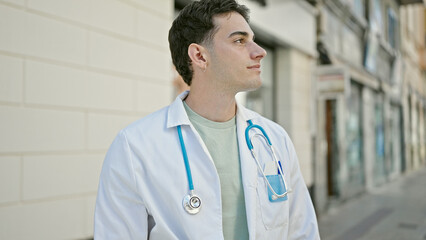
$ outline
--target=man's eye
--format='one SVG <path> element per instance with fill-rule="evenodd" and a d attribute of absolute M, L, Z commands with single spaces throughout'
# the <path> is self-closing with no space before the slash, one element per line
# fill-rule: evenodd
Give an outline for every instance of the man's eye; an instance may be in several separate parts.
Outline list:
<path fill-rule="evenodd" d="M 242 39 L 238 39 L 234 41 L 237 43 L 243 43 L 244 40 Z"/>

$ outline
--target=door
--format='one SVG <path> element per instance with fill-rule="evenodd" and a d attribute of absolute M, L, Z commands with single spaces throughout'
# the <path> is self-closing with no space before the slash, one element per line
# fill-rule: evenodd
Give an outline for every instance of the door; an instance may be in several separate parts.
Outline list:
<path fill-rule="evenodd" d="M 327 144 L 326 154 L 327 184 L 327 193 L 329 198 L 337 198 L 339 195 L 338 179 L 339 165 L 339 143 L 338 139 L 337 108 L 337 100 L 333 99 L 325 100 L 325 137 Z"/>

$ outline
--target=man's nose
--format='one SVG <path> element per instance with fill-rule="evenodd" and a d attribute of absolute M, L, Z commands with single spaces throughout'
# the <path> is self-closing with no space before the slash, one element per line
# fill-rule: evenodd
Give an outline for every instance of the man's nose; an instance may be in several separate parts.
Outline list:
<path fill-rule="evenodd" d="M 264 58 L 267 54 L 266 50 L 259 46 L 257 43 L 253 42 L 252 50 L 251 54 L 251 58 L 255 59 L 259 59 L 259 60 Z"/>

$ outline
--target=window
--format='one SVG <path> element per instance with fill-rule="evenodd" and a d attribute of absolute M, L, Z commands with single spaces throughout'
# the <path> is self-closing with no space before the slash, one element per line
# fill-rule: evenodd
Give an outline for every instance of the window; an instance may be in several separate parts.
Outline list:
<path fill-rule="evenodd" d="M 355 15 L 360 18 L 365 19 L 365 0 L 348 0 L 348 4 L 349 6 L 352 10 Z"/>
<path fill-rule="evenodd" d="M 354 81 L 351 80 L 350 89 L 350 95 L 347 104 L 347 113 L 348 111 L 346 126 L 346 140 L 347 146 L 346 153 L 348 173 L 347 186 L 351 186 L 349 192 L 354 193 L 362 191 L 364 183 L 363 141 L 363 137 L 362 132 L 363 132 L 362 117 L 362 86 Z"/>
<path fill-rule="evenodd" d="M 376 31 L 382 34 L 383 28 L 382 10 L 381 7 L 381 0 L 373 0 L 372 3 L 372 7 L 370 13 L 370 25 L 373 31 Z"/>
<path fill-rule="evenodd" d="M 374 120 L 375 126 L 375 152 L 374 175 L 374 181 L 376 185 L 380 185 L 384 182 L 386 178 L 386 174 L 385 161 L 386 161 L 385 156 L 385 138 L 384 115 L 384 103 L 383 94 L 377 92 L 375 96 Z"/>
<path fill-rule="evenodd" d="M 395 49 L 397 48 L 397 35 L 398 37 L 397 28 L 397 20 L 395 12 L 392 8 L 388 7 L 387 12 L 387 39 L 390 45 Z"/>

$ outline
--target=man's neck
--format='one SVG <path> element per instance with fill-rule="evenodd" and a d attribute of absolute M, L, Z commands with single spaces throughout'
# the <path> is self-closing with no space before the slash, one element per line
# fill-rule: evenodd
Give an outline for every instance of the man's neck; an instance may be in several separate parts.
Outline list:
<path fill-rule="evenodd" d="M 229 94 L 224 94 L 217 91 L 199 91 L 194 89 L 190 91 L 186 99 L 185 100 L 188 106 L 195 112 L 201 116 L 212 121 L 220 122 L 224 122 L 230 120 L 235 116 L 236 112 L 236 106 L 235 95 Z"/>

